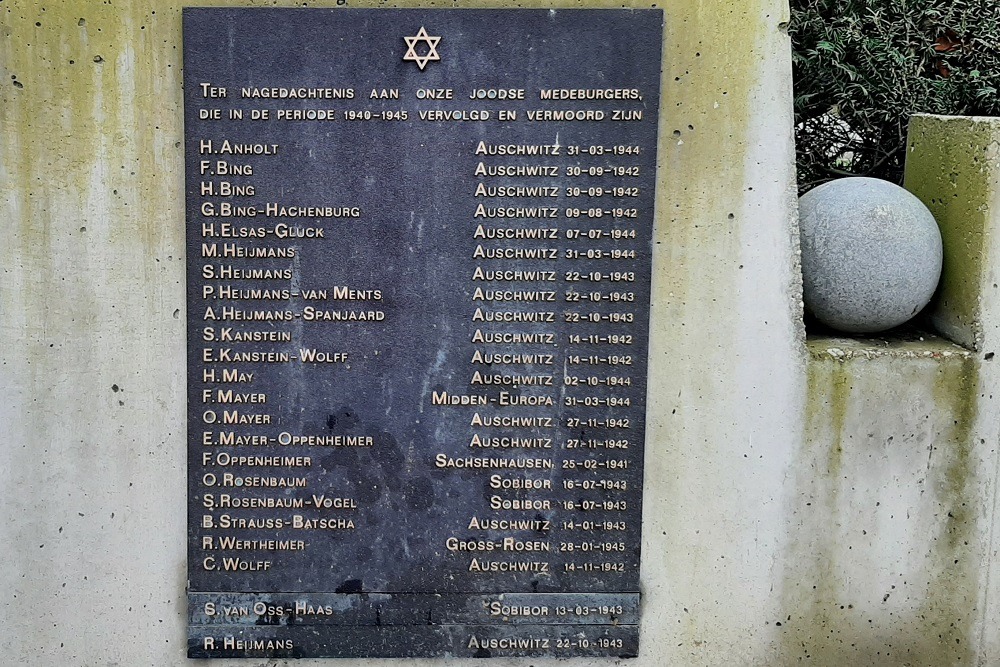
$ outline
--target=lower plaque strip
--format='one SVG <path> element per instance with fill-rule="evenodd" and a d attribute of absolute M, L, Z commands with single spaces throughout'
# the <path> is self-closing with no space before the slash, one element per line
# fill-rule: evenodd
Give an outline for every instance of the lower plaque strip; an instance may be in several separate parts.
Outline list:
<path fill-rule="evenodd" d="M 189 638 L 189 658 L 248 658 L 347 657 L 370 658 L 397 657 L 455 657 L 478 658 L 501 657 L 635 657 L 638 649 L 638 625 L 519 625 L 504 628 L 491 625 L 409 625 L 381 627 L 290 627 L 278 629 L 266 626 L 192 626 Z"/>

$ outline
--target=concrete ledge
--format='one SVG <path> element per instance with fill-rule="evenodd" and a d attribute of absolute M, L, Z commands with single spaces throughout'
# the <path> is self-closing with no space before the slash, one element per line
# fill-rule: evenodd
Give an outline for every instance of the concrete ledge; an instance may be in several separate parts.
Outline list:
<path fill-rule="evenodd" d="M 879 337 L 851 338 L 832 336 L 810 336 L 807 340 L 807 349 L 811 361 L 866 359 L 870 360 L 882 358 L 909 359 L 941 359 L 945 360 L 954 358 L 969 359 L 974 355 L 964 348 L 939 336 L 914 330 L 908 330 L 891 336 Z"/>

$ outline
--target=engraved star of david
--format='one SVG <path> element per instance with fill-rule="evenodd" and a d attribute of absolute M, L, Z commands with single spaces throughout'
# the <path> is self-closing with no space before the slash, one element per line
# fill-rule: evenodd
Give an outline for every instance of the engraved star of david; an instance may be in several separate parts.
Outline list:
<path fill-rule="evenodd" d="M 422 72 L 429 61 L 441 61 L 440 55 L 437 52 L 437 46 L 441 39 L 441 36 L 429 36 L 424 27 L 422 25 L 416 36 L 403 38 L 407 45 L 407 49 L 406 53 L 403 57 L 403 61 L 414 61 Z M 427 53 L 422 56 L 417 54 L 416 49 L 417 44 L 422 41 L 427 43 L 428 49 Z"/>

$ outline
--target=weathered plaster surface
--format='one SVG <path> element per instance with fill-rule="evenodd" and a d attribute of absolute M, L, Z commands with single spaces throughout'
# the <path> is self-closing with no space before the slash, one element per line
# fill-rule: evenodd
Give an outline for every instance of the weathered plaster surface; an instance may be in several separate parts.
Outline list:
<path fill-rule="evenodd" d="M 993 355 L 1000 340 L 996 224 L 1000 119 L 918 116 L 911 123 L 905 185 L 935 213 L 945 244 L 945 269 L 940 290 L 928 310 L 931 324 L 952 341 L 915 331 L 865 339 L 817 337 L 809 340 L 804 434 L 787 486 L 791 516 L 780 590 L 785 613 L 781 621 L 785 647 L 781 664 L 992 665 L 1000 660 L 997 545 L 997 495 L 1000 431 L 995 395 L 1000 377 Z"/>
<path fill-rule="evenodd" d="M 8 552 L 0 572 L 1 656 L 14 665 L 175 665 L 184 663 L 184 337 L 180 2 L 145 0 L 126 3 L 0 1 L 0 367 L 0 517 L 0 541 Z M 787 6 L 782 0 L 630 2 L 634 7 L 664 6 L 666 17 L 651 360 L 648 465 L 645 501 L 643 646 L 635 666 L 777 664 L 787 647 L 776 623 L 784 609 L 778 591 L 787 539 L 787 481 L 801 435 L 805 381 L 794 216 Z M 427 2 L 423 6 L 552 6 L 542 2 Z M 246 2 L 250 5 L 337 6 L 337 2 Z M 555 2 L 561 7 L 619 7 L 620 2 Z M 390 6 L 349 0 L 349 6 Z"/>
<path fill-rule="evenodd" d="M 943 333 L 975 350 L 979 371 L 979 391 L 974 394 L 977 406 L 970 434 L 977 474 L 968 496 L 984 516 L 979 520 L 975 544 L 978 548 L 967 555 L 980 561 L 980 593 L 977 603 L 976 634 L 979 665 L 996 664 L 1000 659 L 1000 562 L 997 557 L 998 540 L 997 483 L 1000 478 L 1000 420 L 997 403 L 1000 371 L 994 358 L 1000 346 L 1000 243 L 997 233 L 1000 213 L 1000 118 L 918 116 L 911 120 L 905 185 L 936 214 L 945 241 L 946 275 L 950 282 L 942 287 L 938 300 L 932 304 L 932 321 Z M 980 542 L 985 553 L 978 551 Z"/>
<path fill-rule="evenodd" d="M 910 123 L 905 180 L 906 187 L 920 198 L 936 217 L 944 238 L 945 254 L 942 280 L 936 302 L 930 310 L 934 325 L 951 338 L 971 348 L 981 349 L 983 344 L 982 276 L 988 265 L 990 235 L 994 232 L 992 222 L 997 210 L 997 192 L 1000 175 L 997 165 L 1000 158 L 1000 136 L 996 119 L 918 115 Z"/>
<path fill-rule="evenodd" d="M 983 483 L 992 471 L 989 449 L 977 445 L 974 435 L 980 381 L 975 355 L 945 340 L 926 335 L 899 340 L 810 339 L 810 352 L 805 437 L 793 470 L 792 532 L 795 537 L 786 555 L 782 594 L 787 613 L 781 621 L 787 647 L 786 660 L 797 659 L 807 664 L 972 665 L 976 654 L 983 558 L 987 555 L 988 503 Z"/>

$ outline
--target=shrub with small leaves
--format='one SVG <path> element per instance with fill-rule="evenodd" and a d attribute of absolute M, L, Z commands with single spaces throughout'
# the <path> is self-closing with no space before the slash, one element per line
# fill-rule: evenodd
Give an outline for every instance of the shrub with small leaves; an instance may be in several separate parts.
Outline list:
<path fill-rule="evenodd" d="M 791 0 L 792 20 L 788 28 L 792 40 L 798 176 L 800 193 L 840 176 L 869 176 L 902 183 L 907 123 L 913 113 L 964 115 L 1000 115 L 1000 2 L 996 0 Z"/>

